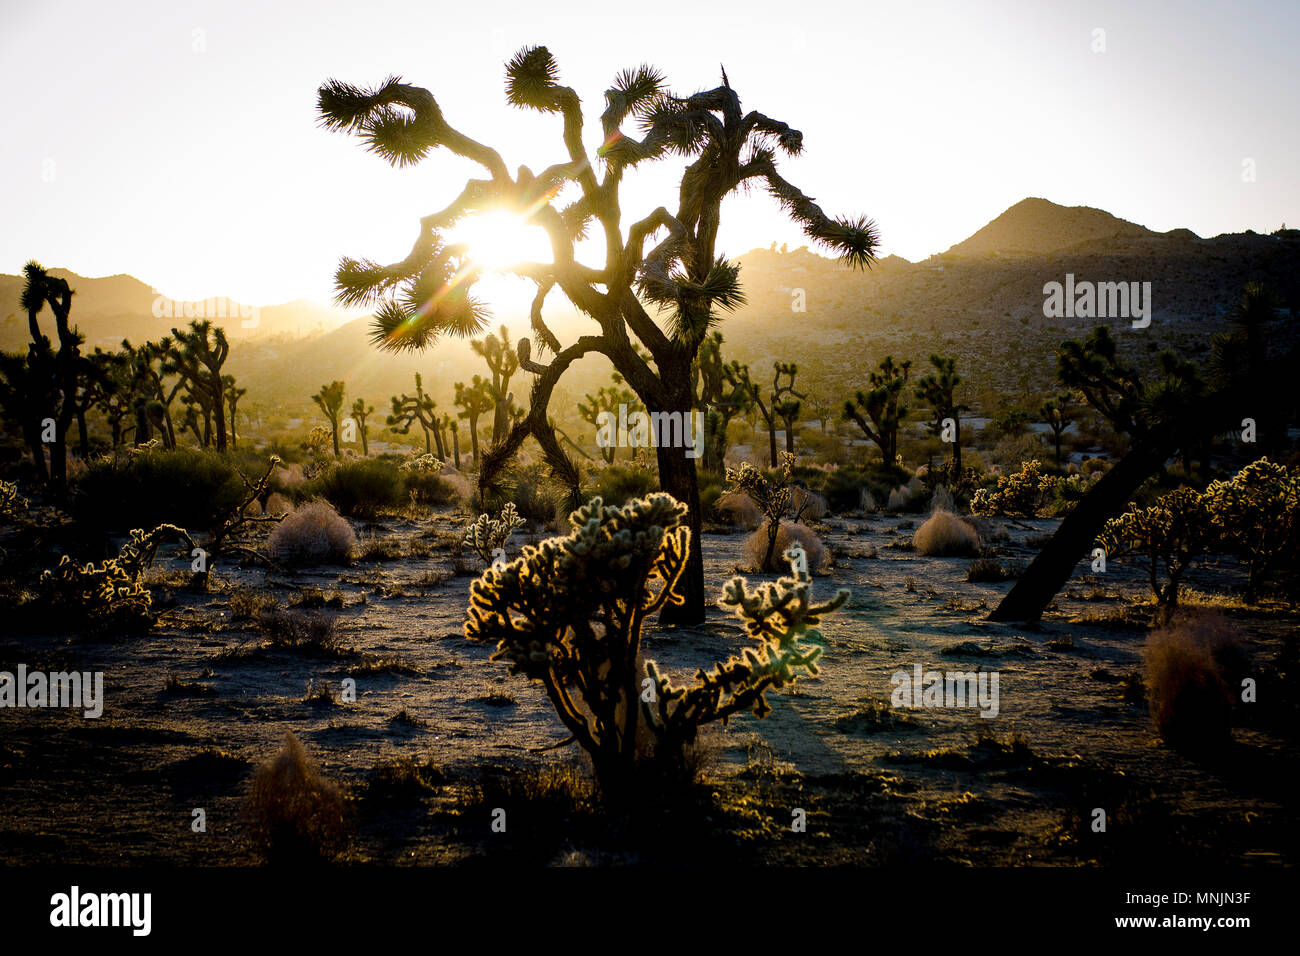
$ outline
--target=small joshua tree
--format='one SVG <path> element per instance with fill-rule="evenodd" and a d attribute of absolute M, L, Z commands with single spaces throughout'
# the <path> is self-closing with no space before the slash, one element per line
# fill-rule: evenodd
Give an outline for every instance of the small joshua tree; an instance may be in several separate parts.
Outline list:
<path fill-rule="evenodd" d="M 481 514 L 469 528 L 463 543 L 480 555 L 486 564 L 490 565 L 494 564 L 494 554 L 503 551 L 513 533 L 525 524 L 525 520 L 519 515 L 513 502 L 507 502 L 497 518 L 493 518 L 488 514 Z"/>
<path fill-rule="evenodd" d="M 907 417 L 909 410 L 901 401 L 910 374 L 911 362 L 907 360 L 896 364 L 890 355 L 885 357 L 876 370 L 868 374 L 870 389 L 857 391 L 853 400 L 844 402 L 843 419 L 855 422 L 869 439 L 879 447 L 886 467 L 897 462 L 898 433 L 901 424 Z"/>
<path fill-rule="evenodd" d="M 467 639 L 497 641 L 494 658 L 509 662 L 510 672 L 541 681 L 570 737 L 590 754 L 598 784 L 608 800 L 626 797 L 638 770 L 638 726 L 644 716 L 664 756 L 694 739 L 700 725 L 749 709 L 762 718 L 769 710 L 764 693 L 792 681 L 800 669 L 815 674 L 819 648 L 802 645 L 822 617 L 848 600 L 845 590 L 825 605 L 812 605 L 806 572 L 750 592 L 740 577 L 724 587 L 722 604 L 735 610 L 761 645 L 697 675 L 694 683 L 675 687 L 652 662 L 640 663 L 642 628 L 646 619 L 667 603 L 682 600 L 675 589 L 686 565 L 689 549 L 686 507 L 661 492 L 619 508 L 604 506 L 599 497 L 570 514 L 571 533 L 526 548 L 514 562 L 489 568 L 473 583 L 465 627 Z"/>
<path fill-rule="evenodd" d="M 351 407 L 351 416 L 355 424 L 362 446 L 362 457 L 368 457 L 368 428 L 367 417 L 375 411 L 375 407 L 367 404 L 363 398 L 356 398 Z"/>
<path fill-rule="evenodd" d="M 321 410 L 328 420 L 335 458 L 340 457 L 339 430 L 345 392 L 345 383 L 337 380 L 330 383 L 323 385 L 317 393 L 311 396 L 312 400 Z"/>

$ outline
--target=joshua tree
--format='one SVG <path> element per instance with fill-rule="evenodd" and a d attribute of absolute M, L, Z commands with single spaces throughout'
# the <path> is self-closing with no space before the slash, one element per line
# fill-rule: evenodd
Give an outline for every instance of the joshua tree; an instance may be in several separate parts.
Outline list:
<path fill-rule="evenodd" d="M 700 404 L 705 424 L 704 468 L 715 473 L 723 470 L 727 445 L 727 431 L 732 418 L 750 409 L 752 401 L 746 387 L 734 378 L 727 375 L 728 367 L 722 358 L 721 347 L 724 340 L 721 332 L 713 331 L 701 344 L 697 362 L 700 374 Z M 737 369 L 741 368 L 738 363 L 733 363 Z"/>
<path fill-rule="evenodd" d="M 1130 450 L 1106 472 L 1064 519 L 1052 538 L 990 616 L 993 621 L 1036 621 L 1098 536 L 1106 521 L 1118 515 L 1141 484 L 1184 444 L 1197 439 L 1205 427 L 1225 429 L 1236 409 L 1225 399 L 1229 393 L 1225 386 L 1208 387 L 1195 365 L 1165 351 L 1158 357 L 1156 378 L 1146 378 L 1121 358 L 1107 328 L 1099 325 L 1085 342 L 1067 341 L 1058 352 L 1060 380 L 1077 391 L 1122 434 L 1131 438 Z"/>
<path fill-rule="evenodd" d="M 547 406 L 555 384 L 574 361 L 591 352 L 604 353 L 650 411 L 689 414 L 695 404 L 691 373 L 700 345 L 720 316 L 744 302 L 736 267 L 716 249 L 721 209 L 726 196 L 762 184 L 812 240 L 835 249 L 848 264 L 864 268 L 874 261 L 879 238 L 868 219 L 833 219 L 777 172 L 777 152 L 800 154 L 803 135 L 783 122 L 742 108 L 724 73 L 720 87 L 686 96 L 673 95 L 658 71 L 646 65 L 620 74 L 605 95 L 596 165 L 583 142 L 583 111 L 577 93 L 559 83 L 556 63 L 544 46 L 521 50 L 507 65 L 507 99 L 512 105 L 561 116 L 567 160 L 536 173 L 522 166 L 513 178 L 499 153 L 450 126 L 430 92 L 393 79 L 370 91 L 332 79 L 320 89 L 318 106 L 324 126 L 357 134 L 377 153 L 397 166 L 417 162 L 438 146 L 481 165 L 489 178 L 470 181 L 450 206 L 423 219 L 419 238 L 407 259 L 389 266 L 345 258 L 335 275 L 340 299 L 346 303 L 377 302 L 375 338 L 384 348 L 421 348 L 443 333 L 477 335 L 486 320 L 485 309 L 470 293 L 481 272 L 465 246 L 446 243 L 442 231 L 464 216 L 505 209 L 545 231 L 551 243 L 552 263 L 518 263 L 505 270 L 536 284 L 531 323 L 540 349 L 554 354 L 549 364 L 534 363 L 529 339 L 519 340 L 519 365 L 535 376 L 529 412 L 484 457 L 479 489 L 492 488 L 501 469 L 529 434 L 540 443 L 557 478 L 576 493 L 579 476 L 550 427 Z M 619 188 L 628 169 L 674 154 L 686 158 L 676 214 L 661 206 L 623 232 Z M 696 467 L 684 448 L 657 448 L 661 487 L 687 505 L 687 527 L 698 533 L 701 519 Z M 546 324 L 542 306 L 555 288 L 598 327 L 565 347 Z M 704 617 L 703 563 L 695 533 L 682 586 L 683 604 L 669 607 L 667 619 L 698 621 Z M 594 220 L 605 242 L 605 262 L 592 268 L 575 260 L 575 244 Z M 631 119 L 644 131 L 640 141 L 622 128 Z M 637 343 L 650 351 L 649 363 L 638 354 Z M 662 326 L 646 307 L 664 313 Z M 647 253 L 647 239 L 664 234 Z"/>
<path fill-rule="evenodd" d="M 608 387 L 601 386 L 595 394 L 588 393 L 578 405 L 579 416 L 594 428 L 598 428 L 601 415 L 607 413 L 617 417 L 620 405 L 625 406 L 628 413 L 640 407 L 634 392 L 623 386 L 622 377 L 615 372 L 612 376 L 613 385 Z M 613 464 L 618 447 L 613 442 L 599 449 L 600 453 L 606 464 Z"/>
<path fill-rule="evenodd" d="M 431 452 L 430 435 L 437 439 L 437 451 L 439 459 L 445 461 L 446 457 L 442 441 L 437 429 L 436 403 L 423 391 L 421 374 L 415 373 L 416 391 L 414 395 L 404 394 L 392 397 L 392 413 L 386 418 L 386 423 L 402 434 L 408 434 L 412 424 L 418 422 L 423 429 L 426 445 L 426 454 Z"/>
<path fill-rule="evenodd" d="M 469 426 L 473 459 L 476 466 L 480 462 L 478 424 L 479 419 L 484 413 L 495 409 L 495 402 L 491 394 L 491 385 L 480 376 L 474 375 L 469 386 L 456 382 L 454 403 L 460 410 L 457 416 L 466 420 Z"/>
<path fill-rule="evenodd" d="M 224 392 L 225 383 L 221 370 L 229 354 L 229 347 L 224 330 L 213 326 L 210 320 L 193 321 L 186 332 L 172 328 L 173 347 L 163 362 L 163 373 L 179 375 L 183 379 L 193 401 L 197 403 L 204 417 L 203 443 L 205 447 L 214 436 L 218 452 L 226 451 L 226 418 Z"/>
<path fill-rule="evenodd" d="M 877 369 L 869 373 L 870 390 L 856 392 L 855 399 L 845 403 L 843 417 L 858 424 L 868 439 L 876 443 L 880 450 L 886 466 L 896 465 L 899 427 L 908 414 L 908 406 L 899 403 L 909 376 L 911 364 L 910 359 L 896 365 L 891 356 L 886 356 Z"/>
<path fill-rule="evenodd" d="M 957 402 L 954 395 L 955 389 L 963 381 L 955 370 L 956 358 L 932 354 L 929 359 L 936 371 L 918 380 L 915 391 L 918 398 L 930 406 L 933 418 L 930 428 L 935 435 L 942 435 L 944 431 L 944 420 L 951 418 L 953 423 L 952 461 L 954 474 L 959 473 L 962 467 L 960 430 L 960 413 L 970 409 L 967 405 Z"/>
<path fill-rule="evenodd" d="M 1062 434 L 1073 421 L 1070 408 L 1072 397 L 1069 392 L 1063 392 L 1045 401 L 1040 408 L 1040 414 L 1053 433 L 1055 450 L 1055 463 L 1059 469 L 1062 461 L 1061 450 Z"/>
<path fill-rule="evenodd" d="M 63 494 L 67 487 L 67 435 L 78 409 L 77 397 L 90 371 L 90 363 L 79 352 L 83 338 L 69 320 L 73 291 L 65 280 L 51 275 L 37 262 L 31 261 L 24 266 L 25 281 L 20 304 L 27 313 L 31 340 L 25 363 L 9 361 L 6 370 L 8 406 L 21 424 L 39 479 L 47 480 L 44 446 L 48 443 L 50 452 L 48 479 L 57 494 Z M 54 316 L 57 352 L 40 328 L 39 315 L 47 305 Z"/>
<path fill-rule="evenodd" d="M 450 433 L 450 441 L 453 451 L 454 464 L 458 471 L 461 465 L 460 458 L 458 431 L 458 421 L 447 414 L 443 414 L 441 421 L 441 426 L 443 430 Z"/>
<path fill-rule="evenodd" d="M 222 377 L 225 390 L 225 400 L 227 404 L 229 433 L 231 448 L 237 447 L 237 414 L 238 402 L 247 392 L 247 388 L 237 388 L 234 376 L 228 375 Z"/>
<path fill-rule="evenodd" d="M 363 458 L 368 456 L 368 431 L 367 416 L 375 411 L 374 405 L 368 406 L 363 398 L 356 398 L 351 407 L 351 416 L 356 425 L 357 431 L 361 441 Z"/>
<path fill-rule="evenodd" d="M 776 468 L 778 464 L 778 456 L 775 433 L 775 410 L 764 403 L 760 387 L 751 380 L 748 366 L 734 360 L 723 369 L 723 377 L 732 387 L 733 394 L 738 392 L 745 396 L 745 404 L 748 408 L 757 410 L 765 423 L 769 439 L 771 467 Z"/>
<path fill-rule="evenodd" d="M 489 333 L 484 339 L 471 341 L 471 348 L 486 360 L 491 376 L 491 381 L 487 387 L 494 401 L 493 442 L 499 441 L 507 434 L 510 424 L 513 395 L 509 390 L 509 383 L 519 366 L 518 358 L 511 346 L 507 327 L 502 324 L 497 335 Z"/>
<path fill-rule="evenodd" d="M 343 405 L 345 398 L 345 382 L 335 380 L 328 384 L 322 385 L 319 391 L 312 396 L 312 400 L 326 416 L 330 426 L 335 458 L 340 457 L 339 428 Z"/>
<path fill-rule="evenodd" d="M 797 374 L 797 367 L 795 363 L 782 363 L 778 361 L 774 363 L 773 389 L 771 399 L 773 415 L 780 418 L 784 424 L 786 453 L 793 457 L 794 453 L 794 424 L 798 417 L 801 409 L 801 400 L 807 397 L 794 389 L 794 381 Z M 784 384 L 780 383 L 782 376 L 788 376 L 788 381 Z"/>

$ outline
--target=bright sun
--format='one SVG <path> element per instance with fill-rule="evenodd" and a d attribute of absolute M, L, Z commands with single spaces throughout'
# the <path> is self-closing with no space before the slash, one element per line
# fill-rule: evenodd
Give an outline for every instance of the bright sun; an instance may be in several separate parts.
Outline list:
<path fill-rule="evenodd" d="M 523 261 L 546 263 L 552 261 L 550 246 L 545 232 L 539 227 L 527 225 L 517 216 L 504 210 L 469 217 L 457 224 L 451 237 L 452 241 L 466 243 L 473 260 L 488 270 L 500 270 Z"/>

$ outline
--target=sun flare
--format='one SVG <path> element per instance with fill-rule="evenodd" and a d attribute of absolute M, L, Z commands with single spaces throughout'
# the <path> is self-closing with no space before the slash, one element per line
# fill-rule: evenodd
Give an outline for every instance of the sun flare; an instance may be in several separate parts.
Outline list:
<path fill-rule="evenodd" d="M 518 216 L 506 211 L 497 211 L 467 218 L 456 226 L 452 237 L 453 241 L 466 243 L 472 260 L 489 270 L 503 270 L 519 262 L 550 262 L 552 258 L 546 234 L 540 227 L 528 225 Z"/>

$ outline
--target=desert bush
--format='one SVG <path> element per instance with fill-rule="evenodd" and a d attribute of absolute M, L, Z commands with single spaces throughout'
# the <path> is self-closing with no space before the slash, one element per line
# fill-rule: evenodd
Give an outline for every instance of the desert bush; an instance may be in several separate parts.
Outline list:
<path fill-rule="evenodd" d="M 1261 458 L 1244 467 L 1232 479 L 1215 481 L 1205 490 L 1204 501 L 1212 516 L 1224 546 L 1245 561 L 1248 573 L 1247 598 L 1253 601 L 1264 578 L 1280 564 L 1300 558 L 1300 469 L 1292 468 Z"/>
<path fill-rule="evenodd" d="M 801 671 L 816 675 L 820 651 L 817 623 L 847 600 L 847 590 L 820 606 L 811 601 L 811 579 L 805 571 L 750 592 L 744 578 L 733 578 L 724 588 L 720 604 L 735 611 L 758 646 L 707 671 L 699 669 L 692 683 L 676 686 L 649 660 L 643 665 L 654 691 L 644 698 L 639 670 L 643 623 L 669 601 L 681 602 L 675 588 L 688 559 L 689 539 L 685 507 L 664 493 L 607 508 L 598 498 L 569 515 L 570 534 L 524 548 L 523 555 L 507 565 L 489 568 L 473 584 L 464 632 L 468 639 L 496 641 L 494 659 L 507 661 L 511 672 L 542 682 L 563 724 L 590 756 L 602 794 L 611 801 L 631 795 L 638 772 L 673 767 L 678 771 L 702 725 L 748 710 L 763 718 L 770 709 L 764 693 L 788 684 Z M 638 762 L 638 730 L 643 719 L 657 741 L 650 760 Z"/>
<path fill-rule="evenodd" d="M 152 623 L 152 594 L 140 579 L 144 571 L 152 565 L 159 547 L 166 540 L 180 540 L 192 548 L 193 542 L 184 530 L 172 525 L 161 525 L 147 533 L 134 528 L 117 557 L 96 563 L 78 564 L 65 553 L 55 568 L 43 571 L 39 580 L 37 600 L 46 623 L 83 630 L 95 634 L 116 634 L 146 630 Z"/>
<path fill-rule="evenodd" d="M 649 469 L 631 465 L 611 464 L 595 472 L 594 480 L 589 498 L 598 497 L 609 506 L 620 507 L 635 498 L 643 497 L 659 489 L 658 476 Z"/>
<path fill-rule="evenodd" d="M 1008 516 L 1035 517 L 1045 510 L 1055 490 L 1058 479 L 1054 476 L 1044 473 L 1040 462 L 1036 459 L 1022 462 L 1020 471 L 999 476 L 995 488 L 979 488 L 971 499 L 971 513 L 981 516 Z"/>
<path fill-rule="evenodd" d="M 267 552 L 275 560 L 290 564 L 305 565 L 327 563 L 347 564 L 350 560 L 356 544 L 355 534 L 348 522 L 337 513 L 332 505 L 325 501 L 311 501 L 296 510 L 276 526 L 267 542 Z"/>
<path fill-rule="evenodd" d="M 79 522 L 92 529 L 109 530 L 154 527 L 168 522 L 199 532 L 211 532 L 241 510 L 248 490 L 244 478 L 227 458 L 213 451 L 185 448 L 170 450 L 152 448 L 123 456 L 101 458 L 91 463 L 75 488 L 71 510 Z"/>
<path fill-rule="evenodd" d="M 955 514 L 956 508 L 953 496 L 946 486 L 941 484 L 936 486 L 930 500 L 929 509 L 931 513 L 943 511 Z"/>
<path fill-rule="evenodd" d="M 245 811 L 255 843 L 270 863 L 309 863 L 329 860 L 345 847 L 348 834 L 349 800 L 337 785 L 324 778 L 295 735 L 287 732 L 283 748 L 276 756 L 255 770 L 245 804 Z"/>
<path fill-rule="evenodd" d="M 749 496 L 738 492 L 721 494 L 715 501 L 713 513 L 726 523 L 742 527 L 755 528 L 763 521 L 762 511 Z"/>
<path fill-rule="evenodd" d="M 796 485 L 792 488 L 791 497 L 791 506 L 796 521 L 819 520 L 825 517 L 828 512 L 826 501 L 821 495 L 802 486 Z"/>
<path fill-rule="evenodd" d="M 776 539 L 776 547 L 779 553 L 784 554 L 793 544 L 798 543 L 803 549 L 807 557 L 807 566 L 810 571 L 820 570 L 830 557 L 830 553 L 817 534 L 802 523 L 781 520 Z M 768 547 L 769 531 L 765 520 L 763 524 L 745 539 L 743 548 L 748 568 L 760 569 L 762 560 Z"/>
<path fill-rule="evenodd" d="M 1181 615 L 1148 635 L 1144 652 L 1144 678 L 1151 714 L 1162 737 L 1172 746 L 1190 750 L 1213 749 L 1230 741 L 1237 677 L 1245 670 L 1247 658 L 1240 640 L 1220 614 L 1201 613 L 1194 615 Z"/>
<path fill-rule="evenodd" d="M 1134 509 L 1106 523 L 1098 539 L 1109 558 L 1133 553 L 1146 556 L 1153 595 L 1166 614 L 1177 605 L 1181 578 L 1192 561 L 1214 546 L 1220 534 L 1207 497 L 1190 488 L 1181 488 L 1160 497 L 1152 506 Z M 1158 577 L 1161 563 L 1165 569 L 1166 582 L 1162 586 Z"/>
<path fill-rule="evenodd" d="M 980 557 L 971 561 L 967 569 L 966 579 L 968 582 L 979 583 L 1000 582 L 1006 579 L 1007 575 L 1001 563 L 997 559 Z"/>
<path fill-rule="evenodd" d="M 919 553 L 929 556 L 973 556 L 979 553 L 979 536 L 973 527 L 954 514 L 946 511 L 935 511 L 913 535 L 913 545 Z"/>
<path fill-rule="evenodd" d="M 299 488 L 302 496 L 324 498 L 343 515 L 365 518 L 372 517 L 381 510 L 399 505 L 404 499 L 405 485 L 401 473 L 389 463 L 376 459 L 360 459 L 342 463 L 326 470 Z"/>

